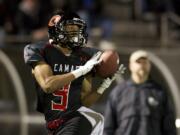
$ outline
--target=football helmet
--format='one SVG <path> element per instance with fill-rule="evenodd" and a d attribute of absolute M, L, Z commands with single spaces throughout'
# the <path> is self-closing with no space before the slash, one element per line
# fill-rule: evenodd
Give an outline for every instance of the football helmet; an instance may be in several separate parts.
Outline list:
<path fill-rule="evenodd" d="M 60 45 L 63 47 L 67 47 L 71 49 L 73 49 L 78 47 L 82 47 L 83 45 L 87 43 L 88 33 L 87 35 L 86 29 L 87 25 L 86 24 L 76 13 L 72 12 L 62 12 L 60 13 L 56 13 L 50 20 L 48 24 L 48 31 L 49 39 L 50 43 L 52 43 L 56 45 Z M 66 26 L 68 26 L 69 25 L 77 25 L 78 27 L 78 29 L 74 31 L 75 30 L 69 31 L 67 31 Z"/>

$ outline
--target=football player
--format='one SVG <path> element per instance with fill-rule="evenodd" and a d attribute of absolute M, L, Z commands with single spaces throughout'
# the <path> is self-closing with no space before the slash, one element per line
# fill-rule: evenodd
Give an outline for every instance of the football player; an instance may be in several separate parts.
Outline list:
<path fill-rule="evenodd" d="M 43 113 L 45 117 L 46 122 L 46 126 L 49 132 L 48 133 L 52 135 L 91 135 L 89 134 L 98 135 L 102 135 L 103 128 L 103 124 L 104 120 L 102 115 L 88 108 L 92 104 L 97 101 L 97 100 L 110 85 L 114 78 L 110 79 L 105 79 L 97 90 L 92 90 L 91 82 L 92 82 L 92 71 L 94 66 L 100 63 L 99 59 L 102 52 L 96 49 L 85 47 L 85 45 L 87 42 L 88 35 L 86 32 L 86 24 L 76 13 L 72 12 L 64 12 L 60 11 L 53 15 L 48 24 L 49 43 L 42 42 L 34 44 L 27 45 L 24 49 L 24 55 L 25 63 L 29 65 L 32 69 L 32 73 L 35 79 L 37 86 L 38 99 L 38 103 L 37 110 Z"/>

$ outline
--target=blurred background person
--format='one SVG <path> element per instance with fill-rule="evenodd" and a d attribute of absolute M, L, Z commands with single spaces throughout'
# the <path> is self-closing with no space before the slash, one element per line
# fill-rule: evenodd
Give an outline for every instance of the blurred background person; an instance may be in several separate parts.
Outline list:
<path fill-rule="evenodd" d="M 114 88 L 109 97 L 105 114 L 105 124 L 104 135 L 176 135 L 175 121 L 172 106 L 169 101 L 166 91 L 160 87 L 157 83 L 150 79 L 151 64 L 149 58 L 148 53 L 142 50 L 138 50 L 133 53 L 130 57 L 129 62 L 129 68 L 131 72 L 131 76 L 129 80 L 125 81 Z"/>
<path fill-rule="evenodd" d="M 19 3 L 18 8 L 18 9 L 16 13 L 16 18 L 15 20 L 17 28 L 17 34 L 19 35 L 32 36 L 33 39 L 38 40 L 44 39 L 47 38 L 47 29 L 46 25 L 51 12 L 52 12 L 52 4 L 47 2 L 45 2 L 38 0 L 23 0 Z"/>
<path fill-rule="evenodd" d="M 96 0 L 79 0 L 79 6 L 80 4 L 78 11 L 81 17 L 86 21 L 88 26 L 89 26 L 88 30 L 90 38 L 90 40 L 93 39 L 93 36 L 97 36 L 100 37 L 99 45 L 97 45 L 101 48 L 105 48 L 107 46 L 110 48 L 109 46 L 115 45 L 111 43 L 112 37 L 113 19 L 111 16 L 111 13 L 110 13 L 107 5 L 108 1 Z"/>
<path fill-rule="evenodd" d="M 15 24 L 15 15 L 17 8 L 18 5 L 20 0 L 0 0 L 0 47 L 4 46 L 4 42 L 6 35 L 11 34 L 16 34 L 17 30 Z"/>

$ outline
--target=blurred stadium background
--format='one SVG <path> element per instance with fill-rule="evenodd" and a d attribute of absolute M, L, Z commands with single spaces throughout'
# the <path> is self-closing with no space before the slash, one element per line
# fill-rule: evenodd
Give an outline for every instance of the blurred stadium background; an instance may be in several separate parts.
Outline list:
<path fill-rule="evenodd" d="M 159 82 L 162 86 L 168 90 L 170 97 L 173 101 L 177 119 L 176 122 L 177 129 L 180 135 L 180 83 L 180 61 L 179 63 L 180 55 L 180 0 L 65 0 L 0 0 L 0 74 L 0 135 L 40 135 L 46 134 L 43 116 L 35 111 L 36 103 L 36 94 L 30 70 L 24 63 L 23 56 L 23 49 L 26 44 L 39 41 L 40 40 L 47 40 L 47 20 L 54 9 L 62 8 L 62 7 L 75 10 L 87 21 L 89 34 L 89 45 L 102 49 L 111 48 L 115 48 L 119 53 L 121 60 L 121 62 L 128 66 L 128 57 L 131 52 L 138 49 L 144 49 L 150 52 L 153 65 L 151 76 Z M 106 98 L 111 89 L 117 83 L 114 83 L 96 105 L 92 106 L 92 108 L 99 112 L 104 113 Z M 116 81 L 117 82 L 127 78 L 130 75 L 128 69 L 126 73 Z M 93 84 L 96 88 L 97 82 Z"/>

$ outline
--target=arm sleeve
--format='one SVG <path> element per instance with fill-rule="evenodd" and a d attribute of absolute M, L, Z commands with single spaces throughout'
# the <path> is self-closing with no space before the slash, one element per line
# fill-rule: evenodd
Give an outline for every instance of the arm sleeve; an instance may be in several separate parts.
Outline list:
<path fill-rule="evenodd" d="M 24 59 L 25 63 L 31 66 L 32 67 L 34 67 L 35 66 L 37 62 L 42 61 L 44 61 L 43 54 L 43 46 L 40 44 L 30 44 L 26 46 L 25 45 L 24 52 Z"/>
<path fill-rule="evenodd" d="M 112 96 L 117 94 L 111 93 L 111 95 L 110 95 L 106 105 L 105 116 L 105 121 L 104 130 L 104 134 L 102 135 L 113 135 L 117 127 L 116 113 L 115 108 L 116 104 L 115 102 L 115 98 L 116 97 Z M 115 90 L 111 91 L 114 92 L 114 91 Z"/>
<path fill-rule="evenodd" d="M 162 123 L 163 129 L 162 134 L 165 135 L 175 135 L 178 133 L 176 133 L 175 118 L 175 114 L 172 102 L 171 103 L 170 99 L 167 98 L 169 97 L 166 97 L 164 107 L 165 111 L 164 109 L 163 125 Z"/>

